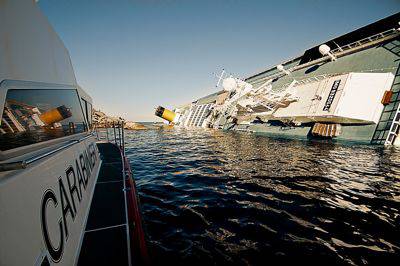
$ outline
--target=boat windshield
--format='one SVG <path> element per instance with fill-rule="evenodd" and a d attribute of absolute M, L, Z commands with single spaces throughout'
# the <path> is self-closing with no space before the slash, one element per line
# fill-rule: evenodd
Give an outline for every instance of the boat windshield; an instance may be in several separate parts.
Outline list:
<path fill-rule="evenodd" d="M 7 150 L 53 139 L 83 132 L 87 129 L 76 89 L 37 89 L 33 90 L 25 89 L 12 89 L 8 91 L 0 125 L 0 150 Z"/>

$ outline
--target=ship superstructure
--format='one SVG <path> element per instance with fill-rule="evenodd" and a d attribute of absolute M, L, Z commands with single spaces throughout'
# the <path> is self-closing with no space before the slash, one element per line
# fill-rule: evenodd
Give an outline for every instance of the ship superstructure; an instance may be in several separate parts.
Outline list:
<path fill-rule="evenodd" d="M 400 68 L 400 14 L 398 13 L 349 33 L 320 44 L 307 50 L 301 55 L 243 79 L 232 76 L 221 78 L 222 88 L 216 93 L 197 100 L 186 106 L 175 110 L 179 118 L 175 125 L 191 128 L 216 128 L 220 129 L 246 131 L 298 138 L 310 138 L 347 140 L 365 143 L 391 145 L 400 143 L 400 138 L 396 138 L 399 133 L 400 123 Z"/>

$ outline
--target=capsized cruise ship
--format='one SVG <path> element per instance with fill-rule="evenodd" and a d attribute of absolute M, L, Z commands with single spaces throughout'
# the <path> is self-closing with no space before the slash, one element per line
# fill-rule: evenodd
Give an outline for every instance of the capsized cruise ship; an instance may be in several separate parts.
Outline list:
<path fill-rule="evenodd" d="M 210 128 L 254 132 L 274 136 L 307 139 L 323 139 L 327 141 L 341 140 L 372 144 L 391 145 L 400 145 L 399 131 L 400 125 L 400 12 L 351 32 L 319 44 L 306 50 L 302 55 L 285 61 L 277 65 L 243 79 L 222 74 L 217 85 L 222 85 L 217 92 L 170 111 L 160 106 L 156 110 L 156 115 L 163 118 L 176 126 L 191 128 Z"/>
<path fill-rule="evenodd" d="M 92 123 L 92 99 L 77 83 L 67 49 L 33 0 L 0 0 L 0 108 L 2 117 L 0 123 L 0 265 L 139 265 L 147 262 L 146 244 L 142 228 L 138 196 L 130 167 L 125 155 L 123 121 L 118 122 L 104 140 L 100 141 Z"/>

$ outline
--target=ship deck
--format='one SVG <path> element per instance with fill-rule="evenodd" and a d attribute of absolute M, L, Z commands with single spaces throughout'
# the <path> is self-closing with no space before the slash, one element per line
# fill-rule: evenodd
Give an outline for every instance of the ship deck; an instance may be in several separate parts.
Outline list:
<path fill-rule="evenodd" d="M 98 143 L 97 145 L 102 159 L 102 163 L 91 204 L 79 258 L 78 265 L 130 265 L 128 218 L 126 197 L 124 191 L 123 159 L 118 147 L 111 143 Z"/>

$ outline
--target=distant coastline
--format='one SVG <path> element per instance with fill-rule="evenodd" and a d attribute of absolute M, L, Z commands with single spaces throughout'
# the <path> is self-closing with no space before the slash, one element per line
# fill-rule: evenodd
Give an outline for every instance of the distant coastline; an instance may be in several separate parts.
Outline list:
<path fill-rule="evenodd" d="M 120 117 L 116 117 L 110 116 L 105 113 L 102 111 L 93 109 L 93 123 L 96 128 L 104 128 L 112 126 L 113 122 L 115 124 L 122 122 L 120 121 L 124 121 L 124 128 L 128 130 L 150 130 L 159 129 L 163 127 L 165 125 L 161 122 L 141 122 L 127 121 L 123 119 Z"/>

